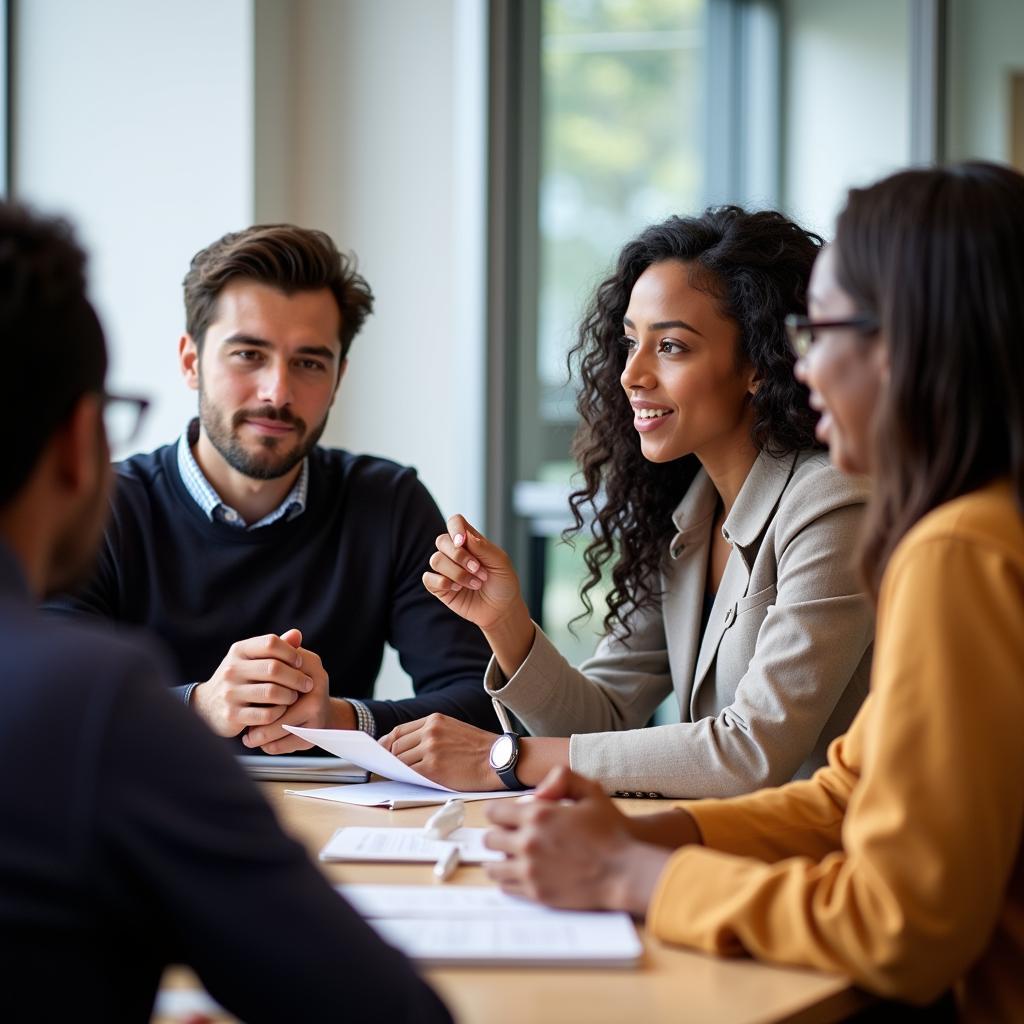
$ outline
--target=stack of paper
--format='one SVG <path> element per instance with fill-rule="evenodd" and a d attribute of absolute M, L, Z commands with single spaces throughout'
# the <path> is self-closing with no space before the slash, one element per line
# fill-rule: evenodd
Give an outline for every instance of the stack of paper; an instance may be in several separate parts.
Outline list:
<path fill-rule="evenodd" d="M 238 761 L 251 778 L 262 781 L 281 781 L 355 783 L 366 783 L 370 773 L 351 762 L 328 756 L 273 756 L 260 754 L 256 755 L 237 755 Z"/>
<path fill-rule="evenodd" d="M 494 887 L 440 886 L 342 885 L 337 888 L 386 940 L 423 965 L 584 967 L 629 967 L 638 964 L 643 948 L 630 917 L 623 913 L 563 911 L 551 909 L 506 895 Z"/>

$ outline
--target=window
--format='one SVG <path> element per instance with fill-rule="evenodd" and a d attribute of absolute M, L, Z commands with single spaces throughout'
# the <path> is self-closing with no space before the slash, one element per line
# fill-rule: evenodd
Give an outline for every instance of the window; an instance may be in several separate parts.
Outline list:
<path fill-rule="evenodd" d="M 584 577 L 582 536 L 574 550 L 556 539 L 569 520 L 567 500 L 574 468 L 569 446 L 576 428 L 575 383 L 567 380 L 566 360 L 582 312 L 597 283 L 607 275 L 622 244 L 647 225 L 675 213 L 697 212 L 710 201 L 744 201 L 755 191 L 761 202 L 773 202 L 777 172 L 777 17 L 774 3 L 730 0 L 524 0 L 516 5 L 492 5 L 492 52 L 510 53 L 504 79 L 494 91 L 504 104 L 491 157 L 509 177 L 492 181 L 492 200 L 500 194 L 507 202 L 503 257 L 510 272 L 496 284 L 512 293 L 504 323 L 504 353 L 491 352 L 506 374 L 501 386 L 511 393 L 497 429 L 504 432 L 504 444 L 492 448 L 491 470 L 496 480 L 517 481 L 505 491 L 492 486 L 489 518 L 519 567 L 532 612 L 566 656 L 578 659 L 591 651 L 604 614 L 600 607 L 576 639 L 567 623 L 581 611 L 577 588 Z M 754 102 L 767 106 L 767 116 L 749 117 Z M 757 159 L 746 159 L 757 142 Z"/>

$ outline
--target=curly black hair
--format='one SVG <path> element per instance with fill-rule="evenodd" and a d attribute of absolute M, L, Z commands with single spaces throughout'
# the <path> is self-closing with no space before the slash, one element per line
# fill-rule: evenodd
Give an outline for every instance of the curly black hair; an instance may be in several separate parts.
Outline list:
<path fill-rule="evenodd" d="M 753 397 L 752 438 L 757 449 L 779 457 L 792 451 L 820 447 L 813 436 L 817 415 L 808 404 L 808 390 L 793 377 L 794 358 L 785 336 L 784 317 L 791 313 L 806 313 L 806 285 L 823 240 L 775 211 L 750 212 L 733 205 L 709 208 L 699 217 L 674 217 L 648 228 L 622 249 L 614 272 L 599 285 L 580 326 L 577 343 L 569 353 L 570 374 L 578 369 L 582 383 L 576 405 L 582 419 L 572 448 L 583 475 L 583 486 L 569 497 L 575 524 L 562 535 L 569 542 L 589 521 L 592 539 L 583 553 L 588 573 L 580 591 L 585 618 L 594 611 L 589 592 L 601 582 L 605 566 L 614 556 L 604 629 L 629 637 L 629 616 L 659 599 L 659 571 L 673 528 L 671 516 L 700 467 L 694 454 L 661 465 L 645 460 L 633 425 L 633 413 L 619 380 L 627 357 L 621 342 L 625 314 L 636 279 L 651 265 L 672 259 L 693 265 L 692 284 L 714 296 L 722 311 L 739 326 L 739 361 L 753 366 L 758 386 Z"/>

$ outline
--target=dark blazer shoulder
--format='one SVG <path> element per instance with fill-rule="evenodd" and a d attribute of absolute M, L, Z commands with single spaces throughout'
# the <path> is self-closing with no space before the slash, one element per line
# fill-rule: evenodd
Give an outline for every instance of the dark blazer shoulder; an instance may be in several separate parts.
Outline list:
<path fill-rule="evenodd" d="M 114 627 L 92 618 L 58 617 L 44 614 L 33 607 L 12 614 L 5 612 L 1 633 L 8 653 L 11 680 L 31 679 L 31 687 L 23 687 L 20 681 L 6 697 L 14 706 L 21 702 L 36 707 L 62 707 L 64 716 L 73 715 L 69 707 L 77 707 L 82 712 L 115 696 L 121 688 L 150 684 L 164 690 L 172 683 L 167 656 L 149 636 L 132 629 Z"/>

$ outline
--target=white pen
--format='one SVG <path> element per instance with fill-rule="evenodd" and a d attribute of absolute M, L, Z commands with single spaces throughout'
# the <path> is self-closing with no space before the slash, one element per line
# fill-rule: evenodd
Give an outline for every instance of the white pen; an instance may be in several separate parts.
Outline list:
<path fill-rule="evenodd" d="M 497 698 L 492 697 L 492 704 L 499 722 L 504 733 L 512 733 L 513 731 L 507 712 L 503 705 L 499 702 Z"/>
<path fill-rule="evenodd" d="M 436 863 L 433 869 L 433 874 L 436 880 L 440 882 L 447 881 L 454 872 L 459 863 L 459 846 L 453 843 L 441 856 Z"/>
<path fill-rule="evenodd" d="M 443 807 L 432 815 L 424 825 L 425 838 L 437 840 L 446 839 L 463 824 L 465 817 L 465 804 L 461 799 L 453 798 L 447 801 Z"/>

